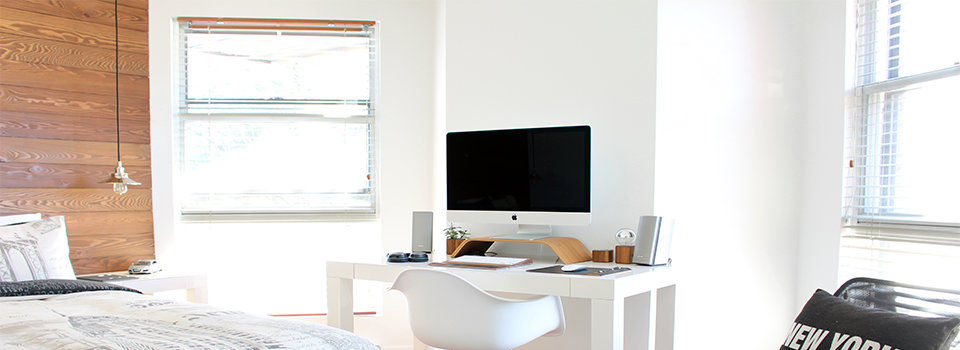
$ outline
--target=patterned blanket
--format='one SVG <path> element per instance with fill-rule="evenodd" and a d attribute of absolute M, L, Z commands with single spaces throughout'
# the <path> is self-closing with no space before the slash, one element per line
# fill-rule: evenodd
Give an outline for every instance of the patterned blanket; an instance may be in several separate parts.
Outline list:
<path fill-rule="evenodd" d="M 24 300 L 6 301 L 0 296 L 0 349 L 301 349 L 376 350 L 375 346 L 367 340 L 346 331 L 300 321 L 258 316 L 213 307 L 208 305 L 176 302 L 123 291 L 90 291 L 48 297 L 40 300 Z"/>

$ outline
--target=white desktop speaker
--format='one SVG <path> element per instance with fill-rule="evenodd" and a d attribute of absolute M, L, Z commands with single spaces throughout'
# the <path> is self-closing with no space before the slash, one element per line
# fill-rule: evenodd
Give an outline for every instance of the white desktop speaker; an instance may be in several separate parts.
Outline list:
<path fill-rule="evenodd" d="M 634 252 L 633 262 L 642 265 L 664 265 L 670 262 L 670 253 L 672 241 L 673 225 L 673 220 L 657 216 L 641 216 L 637 231 L 637 239 Z"/>
<path fill-rule="evenodd" d="M 430 253 L 432 250 L 432 243 L 433 213 L 430 211 L 414 211 L 412 219 L 412 252 L 419 252 Z"/>

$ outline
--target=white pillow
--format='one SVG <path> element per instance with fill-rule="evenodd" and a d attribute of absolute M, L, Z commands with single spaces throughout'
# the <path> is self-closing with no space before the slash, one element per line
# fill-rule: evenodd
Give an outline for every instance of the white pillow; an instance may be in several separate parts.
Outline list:
<path fill-rule="evenodd" d="M 65 221 L 63 215 L 17 225 L 0 227 L 0 281 L 9 282 L 44 279 L 75 279 L 74 271 L 69 258 L 69 249 Z"/>
<path fill-rule="evenodd" d="M 4 226 L 23 223 L 40 220 L 42 218 L 40 213 L 36 213 L 32 214 L 22 214 L 16 215 L 0 216 L 0 226 Z"/>

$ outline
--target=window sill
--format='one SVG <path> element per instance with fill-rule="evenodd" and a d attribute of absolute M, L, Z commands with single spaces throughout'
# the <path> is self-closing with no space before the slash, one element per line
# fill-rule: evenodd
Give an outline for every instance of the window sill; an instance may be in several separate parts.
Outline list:
<path fill-rule="evenodd" d="M 956 245 L 960 245 L 960 229 L 952 227 L 936 227 L 917 225 L 885 224 L 873 224 L 861 223 L 854 225 L 846 225 L 842 227 L 841 237 L 851 238 L 874 239 L 929 244 Z"/>
<path fill-rule="evenodd" d="M 336 213 L 322 212 L 280 213 L 263 213 L 180 213 L 180 221 L 189 223 L 192 222 L 357 222 L 374 221 L 380 218 L 377 213 L 356 213 L 340 212 Z"/>

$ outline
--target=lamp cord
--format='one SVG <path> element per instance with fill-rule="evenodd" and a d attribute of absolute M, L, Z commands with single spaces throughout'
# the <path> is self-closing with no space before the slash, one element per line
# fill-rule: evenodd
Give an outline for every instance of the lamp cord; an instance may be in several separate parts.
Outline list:
<path fill-rule="evenodd" d="M 120 117 L 119 94 L 119 21 L 118 4 L 119 0 L 115 0 L 115 96 L 116 118 L 117 155 L 118 163 L 121 159 L 120 146 Z"/>

